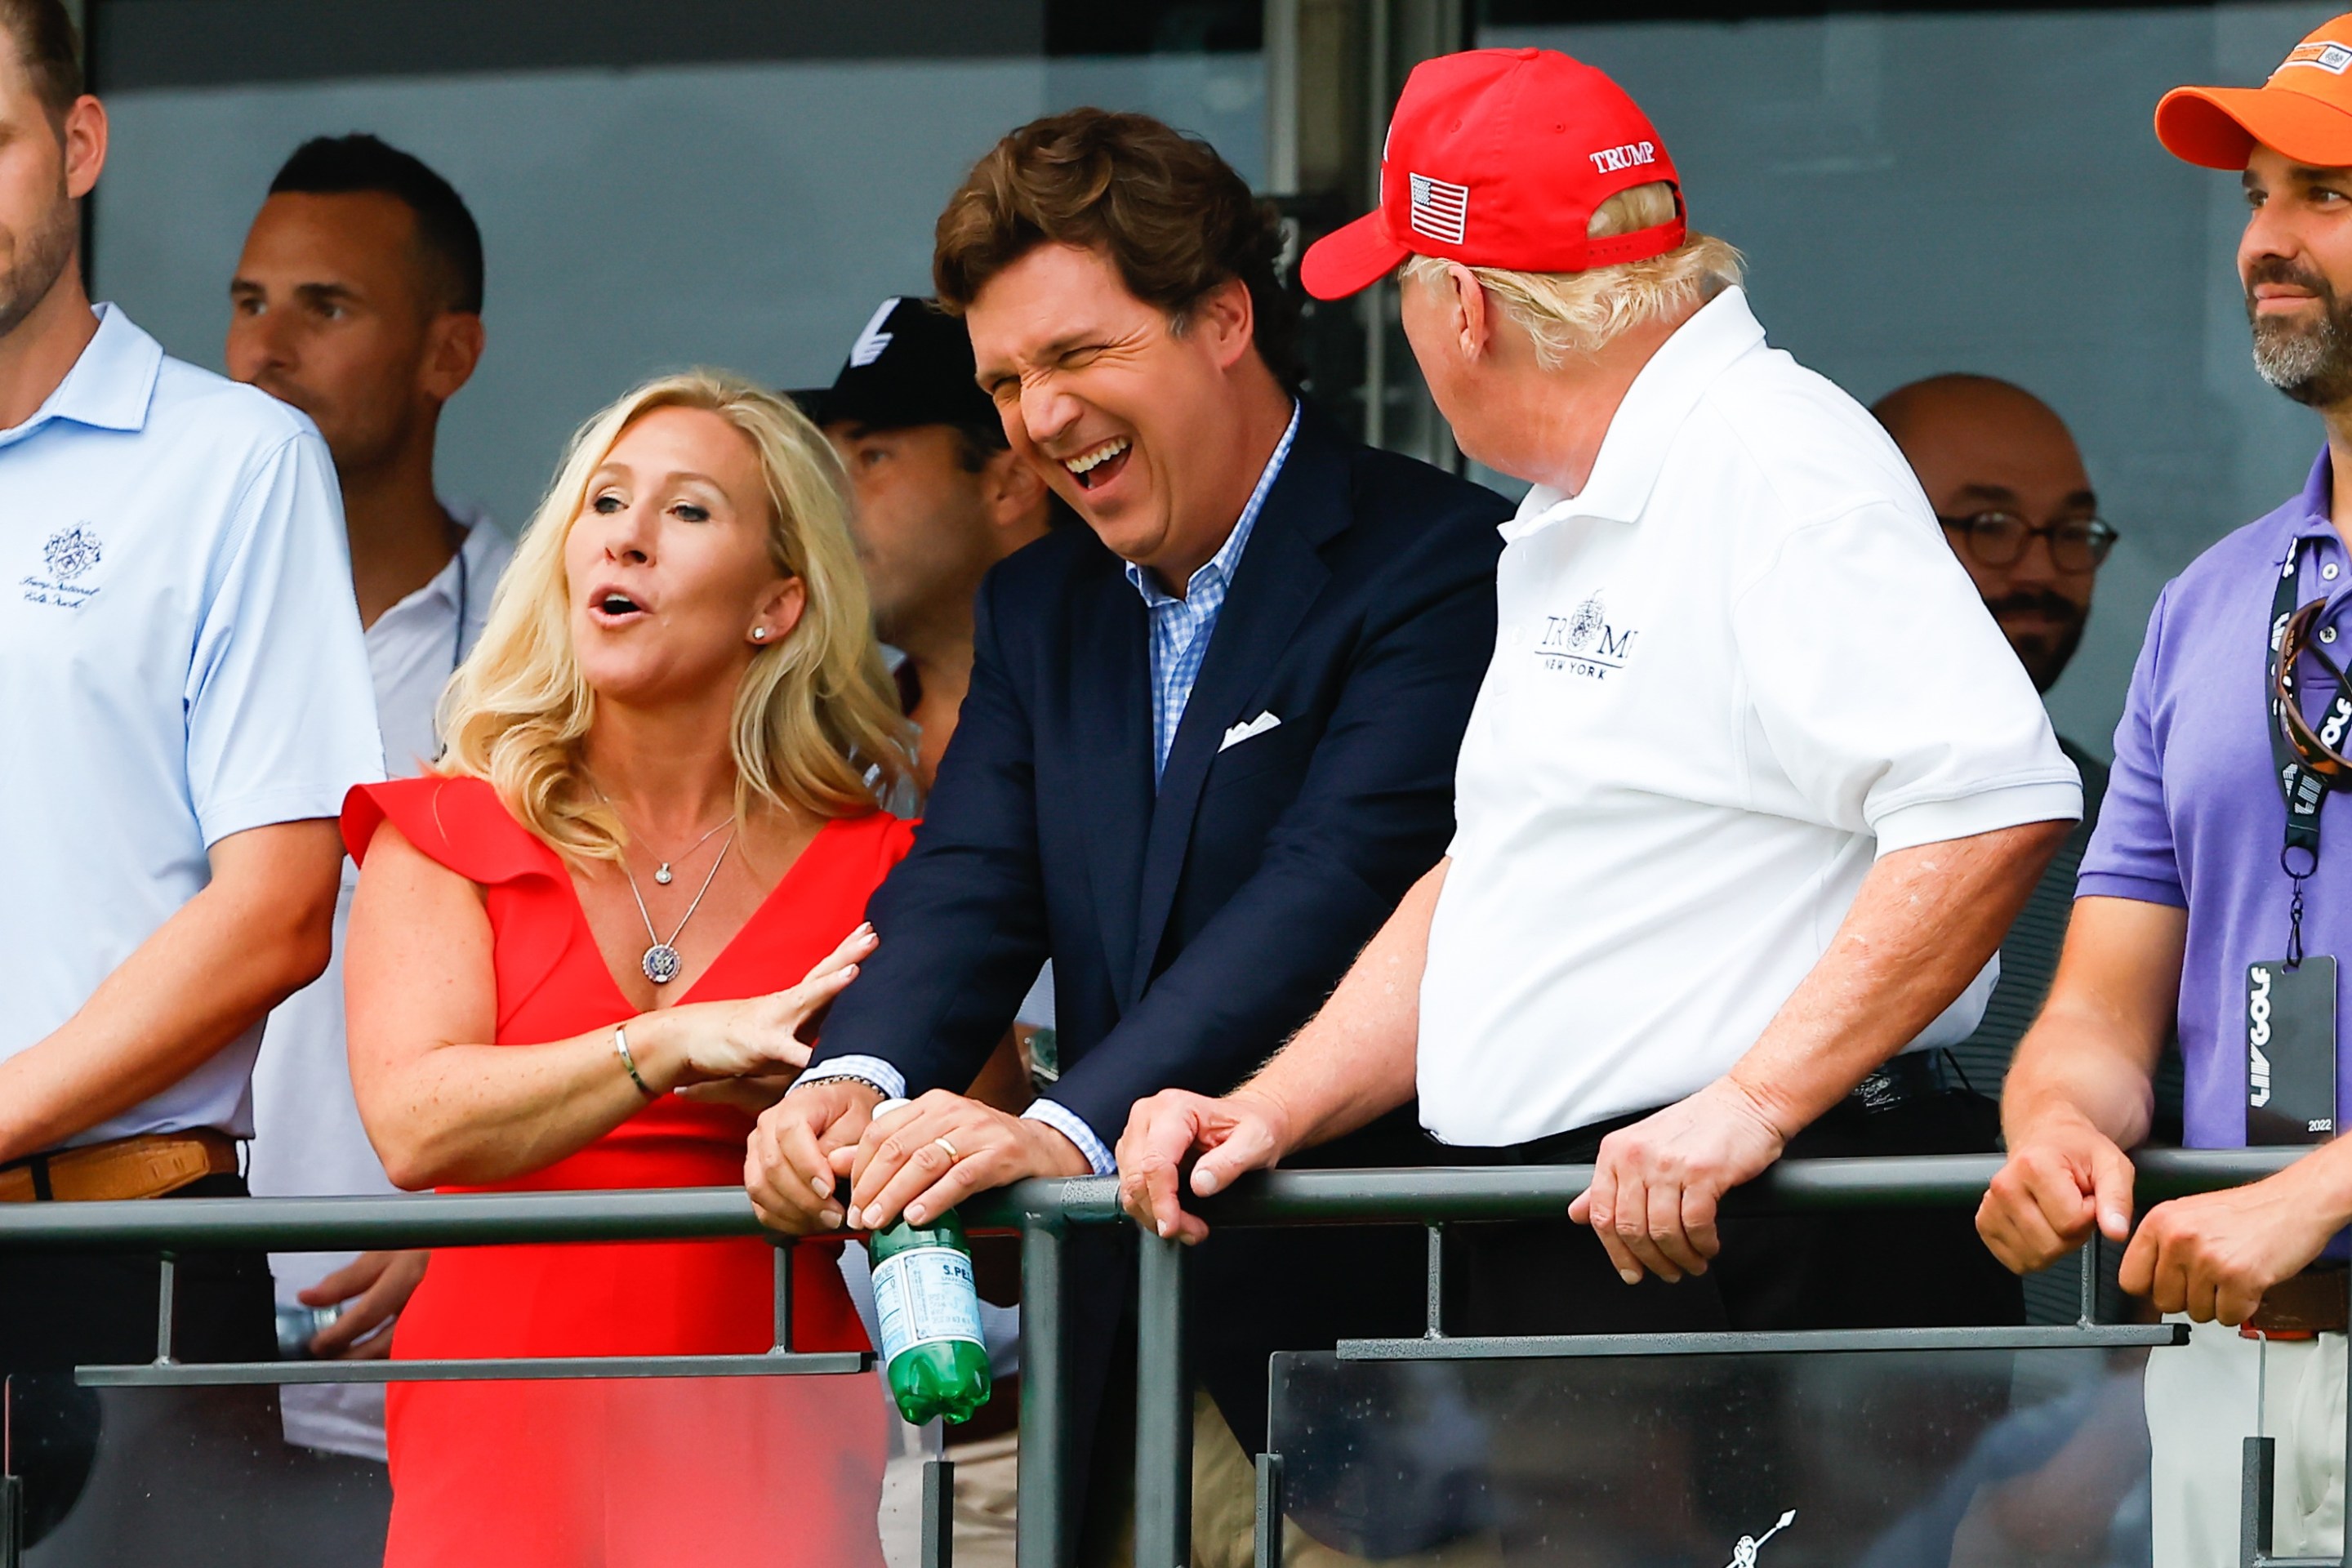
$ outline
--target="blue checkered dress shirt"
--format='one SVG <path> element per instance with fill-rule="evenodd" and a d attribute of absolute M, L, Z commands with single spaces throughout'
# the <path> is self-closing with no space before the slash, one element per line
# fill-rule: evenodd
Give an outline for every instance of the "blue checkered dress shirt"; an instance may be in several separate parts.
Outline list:
<path fill-rule="evenodd" d="M 1163 592 L 1154 574 L 1130 561 L 1124 568 L 1128 578 L 1143 598 L 1150 616 L 1150 658 L 1153 707 L 1155 784 L 1161 775 L 1238 563 L 1262 507 L 1291 449 L 1299 424 L 1299 407 L 1295 404 L 1290 421 L 1257 481 L 1228 540 L 1208 563 L 1192 574 L 1182 599 Z"/>

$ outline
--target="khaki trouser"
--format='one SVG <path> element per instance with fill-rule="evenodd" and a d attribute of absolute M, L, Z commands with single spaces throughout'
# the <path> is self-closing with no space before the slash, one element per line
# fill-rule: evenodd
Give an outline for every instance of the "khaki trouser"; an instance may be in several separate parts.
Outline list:
<path fill-rule="evenodd" d="M 2145 1395 L 2152 1449 L 2153 1568 L 2234 1568 L 2238 1562 L 2243 1438 L 2257 1434 L 2257 1384 L 2263 1346 L 2225 1325 L 2196 1324 L 2188 1345 L 2155 1351 L 2148 1359 Z M 2328 1332 L 2310 1341 L 2270 1341 L 2259 1433 L 2277 1439 L 2273 1553 L 2279 1556 L 2336 1557 L 2343 1540 L 2346 1426 L 2346 1336 Z"/>
<path fill-rule="evenodd" d="M 945 1457 L 954 1463 L 955 1499 L 952 1548 L 956 1568 L 1014 1568 L 1017 1511 L 1018 1434 L 1009 1432 L 985 1440 L 947 1447 Z"/>
<path fill-rule="evenodd" d="M 954 1464 L 953 1560 L 957 1568 L 1014 1568 L 1017 1492 L 1018 1435 L 1007 1432 L 996 1437 L 947 1446 L 942 1456 Z M 928 1457 L 919 1429 L 901 1427 L 901 1448 L 887 1464 L 877 1522 L 887 1568 L 917 1568 L 920 1561 L 922 1474 Z"/>
<path fill-rule="evenodd" d="M 1206 1393 L 1196 1390 L 1193 1402 L 1192 1568 L 1252 1568 L 1255 1560 L 1255 1465 Z M 1381 1560 L 1384 1568 L 1486 1568 L 1501 1563 L 1500 1548 L 1489 1534 L 1448 1543 L 1432 1552 Z M 1328 1547 L 1286 1520 L 1284 1530 L 1284 1568 L 1361 1568 L 1366 1561 Z M 1128 1478 L 1126 1512 L 1129 1526 L 1119 1537 L 1116 1552 L 1102 1568 L 1133 1568 L 1132 1481 Z"/>

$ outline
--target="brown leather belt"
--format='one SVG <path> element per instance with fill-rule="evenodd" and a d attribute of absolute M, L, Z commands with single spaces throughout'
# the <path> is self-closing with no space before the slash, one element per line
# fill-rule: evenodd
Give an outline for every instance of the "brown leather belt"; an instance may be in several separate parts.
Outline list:
<path fill-rule="evenodd" d="M 2242 1327 L 2241 1333 L 2301 1340 L 2323 1332 L 2346 1332 L 2347 1326 L 2347 1282 L 2352 1275 L 2342 1266 L 2310 1268 L 2269 1288 L 2254 1313 Z"/>
<path fill-rule="evenodd" d="M 239 1167 L 236 1141 L 219 1131 L 205 1129 L 174 1132 L 144 1134 L 26 1157 L 0 1166 L 0 1202 L 121 1200 L 162 1196 L 211 1174 L 235 1174 Z"/>

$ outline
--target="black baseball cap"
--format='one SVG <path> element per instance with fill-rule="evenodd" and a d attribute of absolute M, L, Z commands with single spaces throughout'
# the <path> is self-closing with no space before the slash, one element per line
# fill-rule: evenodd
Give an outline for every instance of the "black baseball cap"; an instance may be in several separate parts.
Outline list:
<path fill-rule="evenodd" d="M 932 299 L 896 296 L 883 300 L 856 339 L 831 387 L 793 391 L 788 394 L 814 424 L 853 423 L 876 430 L 938 424 L 994 428 L 1001 420 L 992 401 L 975 384 L 975 359 L 963 321 L 942 311 Z"/>

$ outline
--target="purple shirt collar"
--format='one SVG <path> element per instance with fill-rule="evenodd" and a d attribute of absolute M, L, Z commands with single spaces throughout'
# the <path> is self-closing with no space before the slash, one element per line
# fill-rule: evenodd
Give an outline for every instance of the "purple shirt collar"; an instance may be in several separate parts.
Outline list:
<path fill-rule="evenodd" d="M 2261 521 L 2284 523 L 2284 540 L 2299 545 L 2305 540 L 2338 538 L 2332 521 L 2332 461 L 2328 448 L 2322 447 L 2298 495 Z M 2283 548 L 2276 563 L 2284 565 L 2284 552 Z"/>

